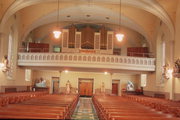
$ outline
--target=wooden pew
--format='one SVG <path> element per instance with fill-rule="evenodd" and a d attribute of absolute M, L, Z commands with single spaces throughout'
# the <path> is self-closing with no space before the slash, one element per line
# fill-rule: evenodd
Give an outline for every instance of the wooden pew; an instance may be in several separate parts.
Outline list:
<path fill-rule="evenodd" d="M 180 104 L 179 102 L 163 99 L 155 98 L 151 97 L 143 96 L 129 95 L 123 94 L 123 98 L 124 97 L 132 101 L 134 101 L 144 105 L 150 107 L 159 111 L 163 111 L 161 112 L 172 114 L 176 116 L 176 117 L 180 117 Z"/>
<path fill-rule="evenodd" d="M 2 107 L 2 109 L 0 109 L 0 119 L 13 119 L 11 118 L 18 119 L 70 119 L 71 116 L 73 112 L 78 101 L 79 96 L 77 95 L 46 95 L 44 96 L 38 97 L 34 97 L 34 98 L 24 102 L 16 104 L 10 104 L 6 106 Z"/>
<path fill-rule="evenodd" d="M 116 96 L 93 96 L 93 102 L 97 112 L 100 119 L 105 120 L 117 120 L 115 119 L 124 120 L 171 120 L 177 120 L 180 118 L 175 117 L 172 115 L 168 115 L 163 113 L 159 113 L 156 111 L 135 102 L 131 102 L 133 101 L 120 97 Z"/>
<path fill-rule="evenodd" d="M 45 91 L 41 92 L 23 92 L 9 93 L 5 93 L 0 95 L 0 107 L 5 106 L 9 104 L 13 104 L 22 102 L 33 98 L 36 97 L 42 96 L 47 94 L 47 92 Z"/>
<path fill-rule="evenodd" d="M 59 119 L 64 119 L 64 118 L 63 114 L 52 113 L 48 113 L 36 112 L 32 112 L 18 111 L 0 111 L 0 115 L 5 116 L 16 116 L 17 119 L 19 115 L 20 116 L 27 116 L 28 118 L 32 116 L 34 117 L 41 118 L 43 117 L 44 118 L 48 117 L 46 118 Z"/>

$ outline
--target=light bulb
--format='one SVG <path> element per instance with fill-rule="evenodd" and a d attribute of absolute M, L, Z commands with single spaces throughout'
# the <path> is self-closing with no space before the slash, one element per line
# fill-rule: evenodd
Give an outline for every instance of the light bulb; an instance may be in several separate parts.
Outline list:
<path fill-rule="evenodd" d="M 121 42 L 123 40 L 124 36 L 124 34 L 119 33 L 115 35 L 117 36 L 116 37 L 119 42 Z"/>
<path fill-rule="evenodd" d="M 104 72 L 105 75 L 109 74 L 107 73 L 109 72 Z"/>
<path fill-rule="evenodd" d="M 53 31 L 54 36 L 57 40 L 60 36 L 61 34 L 61 31 L 55 30 L 56 31 Z"/>

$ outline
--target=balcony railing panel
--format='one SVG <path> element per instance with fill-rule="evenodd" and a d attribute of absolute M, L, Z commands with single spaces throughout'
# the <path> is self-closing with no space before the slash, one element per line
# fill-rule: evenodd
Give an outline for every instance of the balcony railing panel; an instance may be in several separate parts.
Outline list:
<path fill-rule="evenodd" d="M 112 55 L 92 54 L 72 53 L 19 53 L 18 56 L 19 56 L 18 63 L 19 66 L 63 66 L 83 67 L 92 68 L 105 68 L 133 70 L 151 71 L 155 71 L 155 58 L 146 58 L 136 57 L 122 56 Z"/>

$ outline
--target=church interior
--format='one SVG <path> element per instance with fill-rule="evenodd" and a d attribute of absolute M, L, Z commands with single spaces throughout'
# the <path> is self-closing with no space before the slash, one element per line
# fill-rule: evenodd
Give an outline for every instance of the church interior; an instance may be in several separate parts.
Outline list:
<path fill-rule="evenodd" d="M 73 119 L 78 120 L 82 119 L 87 120 L 180 120 L 180 82 L 180 0 L 0 0 L 0 119 Z"/>

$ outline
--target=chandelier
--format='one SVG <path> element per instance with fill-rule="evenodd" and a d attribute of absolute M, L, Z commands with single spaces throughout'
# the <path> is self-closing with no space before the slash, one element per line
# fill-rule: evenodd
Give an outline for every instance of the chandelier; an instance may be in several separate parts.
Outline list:
<path fill-rule="evenodd" d="M 124 36 L 125 35 L 121 33 L 121 0 L 120 1 L 119 14 L 119 31 L 116 35 L 117 40 L 120 42 L 123 40 Z"/>
<path fill-rule="evenodd" d="M 60 38 L 61 33 L 59 25 L 59 0 L 58 0 L 58 4 L 57 15 L 57 24 L 56 28 L 53 32 L 54 38 L 58 39 L 59 38 Z"/>

